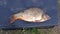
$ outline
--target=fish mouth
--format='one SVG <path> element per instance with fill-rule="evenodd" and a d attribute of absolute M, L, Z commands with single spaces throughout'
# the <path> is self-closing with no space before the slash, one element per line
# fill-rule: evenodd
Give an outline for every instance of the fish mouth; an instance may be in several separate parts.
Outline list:
<path fill-rule="evenodd" d="M 10 23 L 13 23 L 17 20 L 21 20 L 29 22 L 40 22 L 38 23 L 46 21 L 50 19 L 51 19 L 51 17 L 43 12 L 42 11 L 41 9 L 37 8 L 32 8 L 34 9 L 31 8 L 26 10 L 25 9 L 25 14 L 24 12 L 20 13 L 22 12 L 14 14 L 12 17 L 11 19 L 10 17 Z M 40 14 L 38 14 L 39 12 L 40 10 Z M 35 14 L 34 16 L 34 12 L 36 12 Z M 36 16 L 37 13 L 38 16 Z M 29 13 L 29 11 L 30 11 L 30 12 Z M 44 14 L 43 15 L 43 13 L 44 13 Z"/>

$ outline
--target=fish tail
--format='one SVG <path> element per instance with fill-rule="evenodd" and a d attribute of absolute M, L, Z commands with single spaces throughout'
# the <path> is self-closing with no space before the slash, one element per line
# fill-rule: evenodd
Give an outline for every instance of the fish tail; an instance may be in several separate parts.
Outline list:
<path fill-rule="evenodd" d="M 10 23 L 14 23 L 14 21 L 16 21 L 15 15 L 14 17 L 13 15 L 10 19 Z"/>

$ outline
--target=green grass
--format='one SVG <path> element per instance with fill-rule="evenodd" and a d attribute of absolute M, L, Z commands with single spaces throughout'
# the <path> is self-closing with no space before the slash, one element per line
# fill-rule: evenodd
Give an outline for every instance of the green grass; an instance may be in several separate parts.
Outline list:
<path fill-rule="evenodd" d="M 30 29 L 26 30 L 28 29 L 18 30 L 0 30 L 0 34 L 45 34 L 46 32 L 46 34 L 50 31 L 47 30 L 45 33 L 43 29 L 32 28 L 34 29 Z M 46 30 L 46 29 L 45 28 L 45 30 Z"/>

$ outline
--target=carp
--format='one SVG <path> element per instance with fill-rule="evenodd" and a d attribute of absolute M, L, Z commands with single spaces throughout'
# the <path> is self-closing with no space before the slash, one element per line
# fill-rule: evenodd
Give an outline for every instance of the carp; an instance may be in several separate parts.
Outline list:
<path fill-rule="evenodd" d="M 12 15 L 12 18 L 10 18 L 10 23 L 12 23 L 16 21 L 17 20 L 22 20 L 30 22 L 43 22 L 49 20 L 51 17 L 46 14 L 45 13 L 42 9 L 38 8 L 31 8 L 21 11 L 18 13 Z"/>

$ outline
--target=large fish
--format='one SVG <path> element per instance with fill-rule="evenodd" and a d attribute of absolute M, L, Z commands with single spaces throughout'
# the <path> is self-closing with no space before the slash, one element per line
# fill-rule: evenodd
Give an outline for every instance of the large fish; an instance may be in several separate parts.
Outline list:
<path fill-rule="evenodd" d="M 23 11 L 20 11 L 20 12 L 13 15 L 12 14 L 12 18 L 9 19 L 11 19 L 10 22 L 11 23 L 15 22 L 17 20 L 22 20 L 30 22 L 43 22 L 50 19 L 50 15 L 49 17 L 48 15 L 44 13 L 44 11 L 39 8 L 30 8 Z"/>

